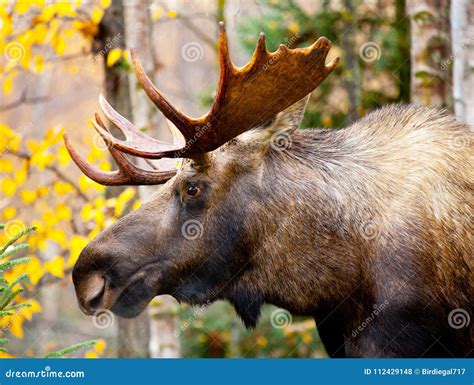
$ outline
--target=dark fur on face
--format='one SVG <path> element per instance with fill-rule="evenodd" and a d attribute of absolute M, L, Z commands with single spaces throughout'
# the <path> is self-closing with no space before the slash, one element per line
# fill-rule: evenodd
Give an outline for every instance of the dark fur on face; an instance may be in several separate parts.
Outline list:
<path fill-rule="evenodd" d="M 474 253 L 472 219 L 474 206 L 473 136 L 466 126 L 438 110 L 411 106 L 390 106 L 370 114 L 344 130 L 298 130 L 306 100 L 297 103 L 262 126 L 243 134 L 202 159 L 186 162 L 177 176 L 158 189 L 151 200 L 104 231 L 84 249 L 74 269 L 73 277 L 81 307 L 90 314 L 96 307 L 108 307 L 118 314 L 129 317 L 137 315 L 156 294 L 171 294 L 180 301 L 201 305 L 220 299 L 229 299 L 247 327 L 256 326 L 263 303 L 272 303 L 296 314 L 313 316 L 330 357 L 463 357 L 472 355 L 474 331 L 471 323 L 459 329 L 452 326 L 452 312 L 462 310 L 473 318 L 472 257 Z M 197 233 L 186 234 L 186 225 L 194 224 Z M 190 197 L 188 191 L 198 192 Z"/>

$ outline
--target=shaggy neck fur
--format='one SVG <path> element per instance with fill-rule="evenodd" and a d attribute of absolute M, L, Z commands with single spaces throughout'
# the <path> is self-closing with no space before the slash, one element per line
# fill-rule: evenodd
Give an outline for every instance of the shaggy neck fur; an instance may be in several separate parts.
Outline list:
<path fill-rule="evenodd" d="M 471 146 L 469 132 L 452 118 L 436 111 L 424 108 L 394 106 L 380 110 L 345 130 L 306 130 L 293 133 L 288 149 L 270 149 L 260 171 L 261 200 L 248 209 L 246 229 L 252 258 L 228 297 L 246 324 L 252 326 L 257 322 L 260 307 L 265 301 L 285 308 L 296 314 L 313 315 L 350 300 L 374 305 L 399 292 L 400 287 L 410 287 L 413 276 L 429 271 L 430 277 L 438 278 L 443 286 L 458 286 L 467 293 L 469 289 L 466 282 L 462 280 L 456 284 L 437 272 L 453 268 L 445 264 L 459 264 L 459 278 L 469 269 L 468 256 L 472 254 L 472 234 L 467 229 L 468 213 L 472 211 L 473 172 L 465 166 L 472 163 L 472 149 L 453 152 L 448 143 L 454 139 L 464 140 Z M 433 244 L 434 233 L 439 240 L 445 238 L 447 229 L 456 225 L 460 236 L 471 242 L 439 245 Z M 383 290 L 376 287 L 377 278 L 387 278 Z M 455 217 L 444 215 L 461 206 L 470 211 L 456 211 Z M 452 248 L 460 249 L 462 256 L 453 261 Z M 446 184 L 446 178 L 457 178 L 453 184 Z M 453 172 L 458 167 L 466 167 L 462 172 Z M 431 194 L 423 195 L 427 187 Z M 399 270 L 397 264 L 407 269 Z"/>

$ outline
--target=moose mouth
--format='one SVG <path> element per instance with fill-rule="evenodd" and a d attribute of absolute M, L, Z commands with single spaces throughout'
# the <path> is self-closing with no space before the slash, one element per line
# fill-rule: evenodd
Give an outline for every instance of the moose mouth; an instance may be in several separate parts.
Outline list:
<path fill-rule="evenodd" d="M 145 309 L 148 304 L 157 294 L 157 284 L 160 274 L 157 273 L 156 262 L 143 266 L 130 277 L 125 284 L 119 287 L 114 287 L 106 277 L 91 276 L 87 281 L 86 290 L 76 289 L 78 296 L 80 309 L 87 315 L 96 315 L 99 311 L 109 310 L 120 317 L 127 318 L 132 318 L 137 316 Z M 150 273 L 153 269 L 153 274 Z"/>
<path fill-rule="evenodd" d="M 144 311 L 149 302 L 157 295 L 156 288 L 151 283 L 149 278 L 144 274 L 140 274 L 140 277 L 136 279 L 122 290 L 121 291 L 117 299 L 110 308 L 113 313 L 124 318 L 134 318 Z"/>

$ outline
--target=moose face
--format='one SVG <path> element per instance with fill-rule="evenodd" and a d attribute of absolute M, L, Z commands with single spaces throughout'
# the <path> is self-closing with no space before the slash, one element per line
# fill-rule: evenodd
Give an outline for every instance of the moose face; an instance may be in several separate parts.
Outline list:
<path fill-rule="evenodd" d="M 250 228 L 248 213 L 250 205 L 254 214 L 260 199 L 257 170 L 263 164 L 256 164 L 258 153 L 248 157 L 242 156 L 247 146 L 243 142 L 235 141 L 214 153 L 208 154 L 206 163 L 187 160 L 175 177 L 159 188 L 151 199 L 139 209 L 118 221 L 92 241 L 82 252 L 73 270 L 73 279 L 81 309 L 89 315 L 100 309 L 110 309 L 122 317 L 132 317 L 138 315 L 155 295 L 170 294 L 181 301 L 202 305 L 223 295 L 223 288 L 247 261 L 250 250 L 246 245 Z"/>

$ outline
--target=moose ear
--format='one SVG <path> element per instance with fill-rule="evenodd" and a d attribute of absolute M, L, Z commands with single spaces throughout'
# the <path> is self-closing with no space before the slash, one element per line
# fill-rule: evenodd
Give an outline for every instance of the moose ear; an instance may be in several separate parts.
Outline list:
<path fill-rule="evenodd" d="M 310 95 L 308 95 L 292 105 L 286 109 L 276 114 L 274 118 L 262 127 L 266 131 L 272 134 L 276 132 L 285 132 L 290 134 L 298 128 L 303 120 L 304 114 Z"/>
<path fill-rule="evenodd" d="M 255 128 L 240 135 L 238 140 L 254 146 L 259 146 L 262 144 L 269 144 L 274 136 L 282 134 L 290 135 L 293 132 L 299 127 L 303 119 L 304 114 L 310 95 L 309 95 L 295 103 L 286 109 L 276 114 L 274 117 L 263 124 Z M 266 145 L 260 148 L 265 151 Z"/>

